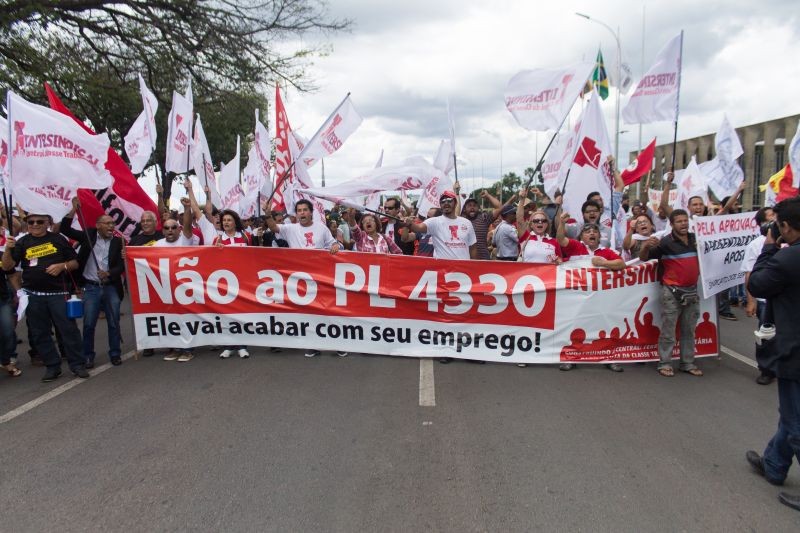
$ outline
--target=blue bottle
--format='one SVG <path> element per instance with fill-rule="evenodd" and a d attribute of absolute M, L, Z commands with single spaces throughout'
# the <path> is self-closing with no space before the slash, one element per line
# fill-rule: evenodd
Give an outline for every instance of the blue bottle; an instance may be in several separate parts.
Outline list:
<path fill-rule="evenodd" d="M 83 304 L 82 300 L 77 297 L 77 295 L 72 295 L 70 299 L 66 301 L 67 309 L 67 317 L 71 319 L 83 318 Z"/>

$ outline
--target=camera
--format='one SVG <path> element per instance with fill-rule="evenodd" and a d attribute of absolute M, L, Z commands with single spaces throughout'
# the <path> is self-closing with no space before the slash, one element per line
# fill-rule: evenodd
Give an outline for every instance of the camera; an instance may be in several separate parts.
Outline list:
<path fill-rule="evenodd" d="M 780 236 L 781 236 L 780 231 L 777 220 L 772 221 L 769 226 L 769 231 L 773 239 L 773 240 L 777 241 Z"/>

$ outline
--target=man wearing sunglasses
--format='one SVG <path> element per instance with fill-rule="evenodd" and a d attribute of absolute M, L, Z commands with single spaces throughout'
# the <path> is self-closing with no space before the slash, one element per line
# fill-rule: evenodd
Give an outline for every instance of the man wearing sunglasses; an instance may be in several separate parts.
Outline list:
<path fill-rule="evenodd" d="M 2 266 L 5 271 L 11 271 L 19 264 L 22 269 L 22 287 L 30 299 L 26 311 L 33 347 L 43 360 L 47 369 L 41 381 L 48 382 L 56 380 L 61 373 L 61 356 L 55 346 L 51 332 L 54 326 L 62 340 L 62 345 L 71 371 L 78 377 L 88 378 L 89 374 L 85 367 L 85 362 L 81 354 L 82 350 L 81 334 L 74 319 L 68 318 L 66 301 L 74 284 L 69 273 L 77 269 L 79 265 L 76 252 L 62 235 L 48 231 L 53 220 L 50 215 L 30 213 L 25 217 L 29 232 L 17 241 L 13 236 L 8 238 L 2 257 Z"/>
<path fill-rule="evenodd" d="M 456 215 L 456 194 L 452 191 L 444 191 L 439 200 L 443 215 L 427 219 L 423 222 L 416 223 L 410 218 L 406 220 L 412 232 L 427 232 L 431 234 L 434 248 L 434 258 L 445 259 L 477 259 L 476 236 L 471 222 L 465 218 Z"/>

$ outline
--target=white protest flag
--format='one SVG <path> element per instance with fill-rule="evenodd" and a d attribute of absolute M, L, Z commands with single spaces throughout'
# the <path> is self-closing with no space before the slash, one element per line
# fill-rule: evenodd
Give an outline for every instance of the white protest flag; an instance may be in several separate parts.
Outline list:
<path fill-rule="evenodd" d="M 345 141 L 360 125 L 363 120 L 353 105 L 348 94 L 342 102 L 303 148 L 300 154 L 303 158 L 311 158 L 316 159 L 331 155 L 337 151 Z"/>
<path fill-rule="evenodd" d="M 573 158 L 570 165 L 568 178 L 563 191 L 563 210 L 575 217 L 581 217 L 581 207 L 590 192 L 599 191 L 605 206 L 611 206 L 611 193 L 613 181 L 613 172 L 607 160 L 609 155 L 613 154 L 603 114 L 599 104 L 600 98 L 595 88 L 582 117 L 581 123 Z"/>
<path fill-rule="evenodd" d="M 231 209 L 238 212 L 239 208 L 239 201 L 243 195 L 240 183 L 240 139 L 237 135 L 236 150 L 235 157 L 221 168 L 219 176 L 219 189 L 221 200 L 221 208 L 226 209 Z"/>
<path fill-rule="evenodd" d="M 715 138 L 716 157 L 710 161 L 705 162 L 698 165 L 701 172 L 705 177 L 707 185 L 717 198 L 721 199 L 733 194 L 744 179 L 744 174 L 736 159 L 743 155 L 743 150 L 738 135 L 725 116 Z"/>
<path fill-rule="evenodd" d="M 255 148 L 255 152 L 256 160 L 255 165 L 257 172 L 258 180 L 258 184 L 261 194 L 268 197 L 272 194 L 272 182 L 270 174 L 271 163 L 270 158 L 272 148 L 269 133 L 266 128 L 260 121 L 258 115 L 258 110 L 256 110 L 256 123 L 255 127 L 253 148 Z"/>
<path fill-rule="evenodd" d="M 107 161 L 110 142 L 107 134 L 90 134 L 70 117 L 51 109 L 28 102 L 9 90 L 7 104 L 8 120 L 13 130 L 10 139 L 10 159 L 8 163 L 11 183 L 22 179 L 37 186 L 56 185 L 71 189 L 83 188 L 102 189 L 113 185 L 113 178 L 105 167 Z"/>
<path fill-rule="evenodd" d="M 505 104 L 520 126 L 529 130 L 544 131 L 558 128 L 576 100 L 595 66 L 595 62 L 584 62 L 566 68 L 525 70 L 518 73 L 510 80 L 505 91 Z"/>
<path fill-rule="evenodd" d="M 361 204 L 366 208 L 371 210 L 376 211 L 380 208 L 381 193 L 377 191 L 363 197 Z M 382 149 L 379 157 L 375 165 L 375 169 L 382 167 L 384 154 L 384 150 Z"/>
<path fill-rule="evenodd" d="M 135 175 L 142 172 L 156 146 L 156 131 L 155 117 L 158 107 L 158 102 L 154 94 L 147 88 L 141 75 L 139 75 L 139 83 L 143 104 L 143 110 L 125 137 L 124 142 L 125 151 L 130 163 L 131 170 Z"/>
<path fill-rule="evenodd" d="M 403 162 L 408 164 L 394 166 L 378 167 L 354 179 L 333 186 L 314 188 L 302 188 L 301 192 L 333 201 L 338 201 L 343 198 L 353 198 L 388 191 L 404 191 L 422 189 L 435 177 L 443 175 L 441 171 L 420 158 L 414 158 Z"/>
<path fill-rule="evenodd" d="M 304 199 L 310 201 L 314 207 L 313 211 L 313 221 L 325 224 L 325 208 L 315 196 L 302 191 L 309 189 L 314 189 L 313 181 L 308 173 L 307 167 L 303 164 L 296 164 L 293 179 L 287 180 L 283 195 L 286 203 L 287 213 L 291 215 L 295 215 L 295 205 L 297 201 Z M 289 138 L 289 147 L 291 154 L 291 158 L 295 161 L 299 161 L 301 149 L 295 137 L 290 135 Z"/>
<path fill-rule="evenodd" d="M 173 90 L 172 107 L 168 119 L 168 130 L 167 134 L 165 167 L 167 172 L 184 173 L 188 172 L 189 164 L 189 145 L 192 134 L 192 124 L 193 106 L 191 101 Z"/>
<path fill-rule="evenodd" d="M 669 41 L 659 52 L 653 64 L 639 82 L 627 104 L 622 110 L 623 120 L 628 124 L 642 124 L 665 120 L 676 122 L 678 117 L 681 68 L 681 62 L 683 31 Z"/>
<path fill-rule="evenodd" d="M 686 169 L 675 171 L 674 182 L 677 186 L 677 195 L 671 205 L 674 209 L 679 208 L 684 210 L 688 208 L 689 199 L 694 196 L 702 197 L 704 205 L 708 203 L 707 182 L 705 177 L 696 162 L 696 158 L 692 155 L 692 159 Z"/>
<path fill-rule="evenodd" d="M 210 152 L 201 119 L 200 115 L 197 114 L 193 138 L 191 144 L 191 157 L 193 168 L 201 187 L 208 186 L 211 199 L 213 205 L 219 208 L 222 206 L 217 177 L 213 168 Z"/>
<path fill-rule="evenodd" d="M 427 216 L 428 211 L 432 208 L 440 208 L 439 199 L 444 192 L 453 190 L 453 180 L 445 174 L 440 173 L 432 176 L 423 190 L 420 198 L 418 202 L 418 212 Z"/>
<path fill-rule="evenodd" d="M 258 157 L 256 153 L 255 143 L 250 149 L 248 153 L 248 162 L 242 172 L 242 184 L 244 193 L 239 203 L 240 205 L 239 215 L 243 218 L 248 218 L 257 214 L 257 207 L 260 185 L 259 180 Z"/>
<path fill-rule="evenodd" d="M 131 172 L 135 174 L 141 174 L 150 158 L 152 150 L 149 144 L 149 134 L 146 123 L 147 119 L 143 111 L 138 117 L 124 138 L 124 148 L 131 168 Z"/>
<path fill-rule="evenodd" d="M 799 121 L 797 130 L 789 146 L 789 164 L 791 168 L 793 178 L 792 187 L 796 188 L 800 187 L 800 123 Z"/>
<path fill-rule="evenodd" d="M 435 156 L 433 165 L 445 174 L 449 174 L 454 168 L 454 157 L 455 155 L 454 146 L 451 141 L 445 140 L 441 140 L 439 147 Z"/>
<path fill-rule="evenodd" d="M 548 152 L 542 167 L 542 175 L 544 192 L 549 198 L 553 199 L 557 190 L 562 190 L 569 166 L 569 162 L 574 155 L 582 117 L 580 117 L 571 131 L 559 133 L 552 147 Z"/>
<path fill-rule="evenodd" d="M 73 189 L 58 185 L 37 185 L 26 177 L 14 179 L 12 185 L 13 201 L 29 213 L 50 215 L 56 222 L 61 220 L 72 208 L 72 198 L 76 197 L 78 193 L 77 189 Z"/>

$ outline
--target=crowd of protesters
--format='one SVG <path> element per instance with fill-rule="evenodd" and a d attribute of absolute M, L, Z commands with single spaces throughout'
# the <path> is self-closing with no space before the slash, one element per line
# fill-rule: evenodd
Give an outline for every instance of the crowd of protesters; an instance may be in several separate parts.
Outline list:
<path fill-rule="evenodd" d="M 311 201 L 299 200 L 292 213 L 264 211 L 264 216 L 242 218 L 236 211 L 216 209 L 206 188 L 206 204 L 199 206 L 190 181 L 185 179 L 186 196 L 180 200 L 181 211 L 167 209 L 163 201 L 163 190 L 157 185 L 159 214 L 147 211 L 141 215 L 140 231 L 132 237 L 127 246 L 253 246 L 324 249 L 334 254 L 344 251 L 409 255 L 462 260 L 494 260 L 554 264 L 586 258 L 595 268 L 624 269 L 628 260 L 660 259 L 663 271 L 662 311 L 666 325 L 659 343 L 661 375 L 672 376 L 671 356 L 676 321 L 681 323 L 684 338 L 692 338 L 698 313 L 697 282 L 699 273 L 693 236 L 689 227 L 689 215 L 736 212 L 738 191 L 715 209 L 696 196 L 689 200 L 688 211 L 672 210 L 665 201 L 654 211 L 637 200 L 630 207 L 617 172 L 609 206 L 598 192 L 589 193 L 577 216 L 561 210 L 561 194 L 549 198 L 537 188 L 523 187 L 503 202 L 484 189 L 477 198 L 461 197 L 458 183 L 439 197 L 439 206 L 423 214 L 399 197 L 388 195 L 377 213 L 336 206 L 326 211 L 324 224 L 318 219 Z M 120 307 L 123 296 L 125 242 L 114 234 L 113 220 L 104 214 L 88 232 L 75 229 L 72 222 L 79 207 L 76 199 L 72 211 L 57 224 L 49 216 L 30 213 L 13 221 L 20 233 L 6 240 L 2 258 L 5 279 L 0 307 L 2 365 L 9 375 L 19 376 L 13 315 L 16 294 L 26 301 L 31 361 L 46 367 L 44 382 L 56 379 L 61 372 L 62 355 L 75 375 L 86 378 L 95 361 L 95 329 L 102 312 L 108 328 L 108 358 L 113 365 L 121 365 Z M 75 320 L 65 315 L 64 299 L 81 290 L 84 304 L 83 331 L 78 330 Z M 679 369 L 696 376 L 703 375 L 694 363 L 693 344 L 685 341 Z M 163 360 L 187 362 L 194 357 L 192 349 L 167 349 Z M 220 357 L 249 357 L 247 346 L 221 346 Z M 761 309 L 749 293 L 745 293 L 747 315 L 754 316 Z M 736 299 L 720 298 L 720 314 L 725 319 Z M 613 232 L 612 215 L 624 212 L 622 231 Z M 762 368 L 758 383 L 767 384 L 775 377 L 768 368 Z M 762 209 L 757 215 L 759 222 L 770 222 L 773 210 Z M 754 248 L 747 263 L 751 269 L 758 252 Z M 612 371 L 623 372 L 622 364 L 607 364 Z M 304 355 L 312 358 L 321 352 L 309 348 Z M 574 369 L 573 363 L 561 363 L 560 370 Z M 673 176 L 669 174 L 663 187 L 667 193 Z M 674 254 L 681 253 L 681 261 L 675 262 Z M 142 355 L 155 355 L 151 348 Z"/>

